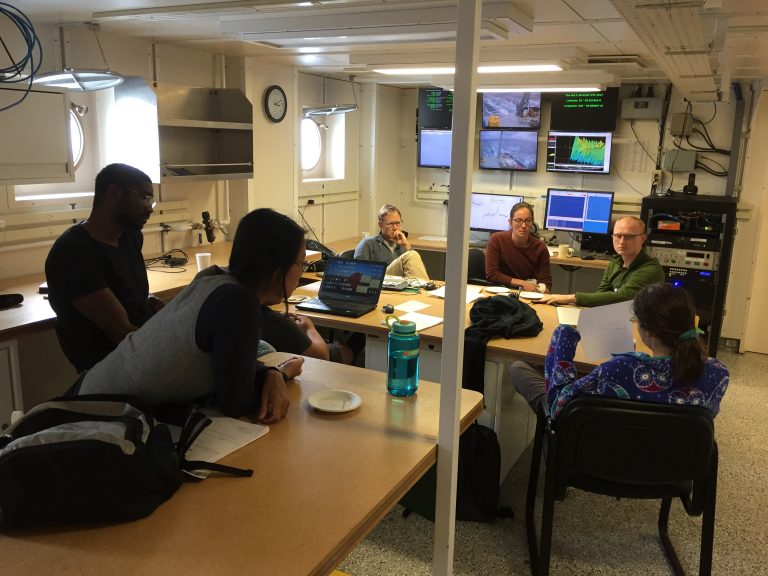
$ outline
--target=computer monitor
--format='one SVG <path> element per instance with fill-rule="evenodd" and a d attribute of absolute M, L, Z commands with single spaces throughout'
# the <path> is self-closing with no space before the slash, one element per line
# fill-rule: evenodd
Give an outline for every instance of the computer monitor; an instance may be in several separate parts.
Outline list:
<path fill-rule="evenodd" d="M 513 206 L 524 201 L 523 196 L 517 196 L 501 194 L 484 193 L 472 192 L 470 203 L 470 230 L 474 231 L 487 232 L 504 231 L 509 229 L 509 222 L 510 212 Z"/>
<path fill-rule="evenodd" d="M 615 130 L 618 104 L 618 88 L 609 88 L 603 92 L 585 92 L 553 93 L 550 97 L 550 130 L 583 131 L 611 132 Z"/>
<path fill-rule="evenodd" d="M 450 168 L 451 153 L 452 133 L 450 130 L 431 129 L 421 129 L 419 132 L 418 159 L 418 167 Z"/>
<path fill-rule="evenodd" d="M 612 134 L 608 132 L 574 132 L 550 131 L 548 135 L 546 171 L 551 172 L 563 172 L 601 174 L 608 174 L 610 169 L 610 161 Z"/>
<path fill-rule="evenodd" d="M 547 192 L 547 201 L 544 226 L 548 229 L 599 234 L 608 234 L 609 230 L 613 199 L 613 192 L 574 190 L 549 188 Z"/>
<path fill-rule="evenodd" d="M 537 171 L 538 132 L 534 131 L 508 130 L 480 130 L 479 137 L 479 169 L 526 171 Z"/>
<path fill-rule="evenodd" d="M 514 128 L 539 129 L 541 119 L 541 92 L 484 92 L 482 96 L 482 128 Z"/>

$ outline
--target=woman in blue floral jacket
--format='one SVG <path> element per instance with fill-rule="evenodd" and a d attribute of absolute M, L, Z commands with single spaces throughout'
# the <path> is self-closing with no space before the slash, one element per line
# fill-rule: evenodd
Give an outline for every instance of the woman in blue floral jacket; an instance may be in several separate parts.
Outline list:
<path fill-rule="evenodd" d="M 704 406 L 716 415 L 729 381 L 728 369 L 715 358 L 705 358 L 696 327 L 693 302 L 685 291 L 668 284 L 659 283 L 647 286 L 636 294 L 633 303 L 634 313 L 641 339 L 651 350 L 654 355 L 636 352 L 617 354 L 582 378 L 578 378 L 573 360 L 580 335 L 572 326 L 560 325 L 554 331 L 545 362 L 545 381 L 547 401 L 551 413 L 554 417 L 570 399 L 586 394 L 661 403 L 672 403 Z"/>

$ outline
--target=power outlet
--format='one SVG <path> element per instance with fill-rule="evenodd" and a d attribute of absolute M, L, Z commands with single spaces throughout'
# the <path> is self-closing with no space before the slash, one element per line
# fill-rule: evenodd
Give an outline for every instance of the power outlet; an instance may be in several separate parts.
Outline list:
<path fill-rule="evenodd" d="M 662 193 L 663 177 L 663 170 L 654 170 L 652 174 L 651 195 L 659 195 Z"/>

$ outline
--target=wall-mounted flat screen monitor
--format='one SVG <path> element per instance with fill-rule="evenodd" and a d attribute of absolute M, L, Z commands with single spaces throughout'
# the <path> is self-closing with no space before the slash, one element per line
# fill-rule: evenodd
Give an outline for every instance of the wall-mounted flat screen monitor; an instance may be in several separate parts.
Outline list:
<path fill-rule="evenodd" d="M 452 134 L 451 130 L 422 129 L 419 131 L 418 160 L 418 166 L 422 167 L 443 168 L 450 168 L 451 154 Z"/>
<path fill-rule="evenodd" d="M 598 234 L 608 234 L 609 230 L 613 199 L 613 192 L 576 190 L 549 188 L 547 192 L 547 201 L 544 224 L 547 229 Z"/>
<path fill-rule="evenodd" d="M 484 92 L 482 96 L 482 128 L 508 128 L 539 129 L 541 117 L 541 92 Z"/>
<path fill-rule="evenodd" d="M 568 172 L 579 173 L 608 174 L 610 170 L 610 161 L 612 134 L 608 132 L 575 132 L 549 131 L 547 143 L 546 171 L 551 172 Z"/>
<path fill-rule="evenodd" d="M 451 129 L 452 125 L 453 101 L 454 95 L 452 91 L 435 88 L 419 88 L 418 117 L 418 128 L 430 128 Z"/>
<path fill-rule="evenodd" d="M 537 171 L 538 131 L 502 130 L 481 130 L 479 134 L 479 168 L 484 169 L 524 171 Z"/>
<path fill-rule="evenodd" d="M 618 88 L 610 88 L 603 92 L 555 93 L 551 94 L 551 110 L 550 129 L 568 131 L 588 131 L 611 132 L 615 130 L 618 104 Z"/>
<path fill-rule="evenodd" d="M 499 194 L 471 192 L 470 205 L 470 230 L 487 232 L 504 231 L 509 229 L 509 224 L 510 212 L 513 206 L 523 201 L 523 196 L 518 196 Z"/>

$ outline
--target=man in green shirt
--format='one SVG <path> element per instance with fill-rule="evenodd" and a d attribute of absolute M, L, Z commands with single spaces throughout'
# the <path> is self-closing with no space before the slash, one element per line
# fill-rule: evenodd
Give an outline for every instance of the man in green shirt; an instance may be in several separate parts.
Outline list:
<path fill-rule="evenodd" d="M 603 275 L 600 285 L 595 292 L 583 292 L 567 295 L 545 295 L 542 301 L 554 305 L 573 304 L 583 307 L 591 307 L 611 304 L 632 299 L 639 290 L 647 285 L 664 281 L 664 272 L 658 261 L 647 254 L 642 248 L 646 238 L 645 223 L 637 217 L 629 216 L 620 219 L 615 223 L 612 236 L 614 248 L 618 255 L 611 260 Z"/>

